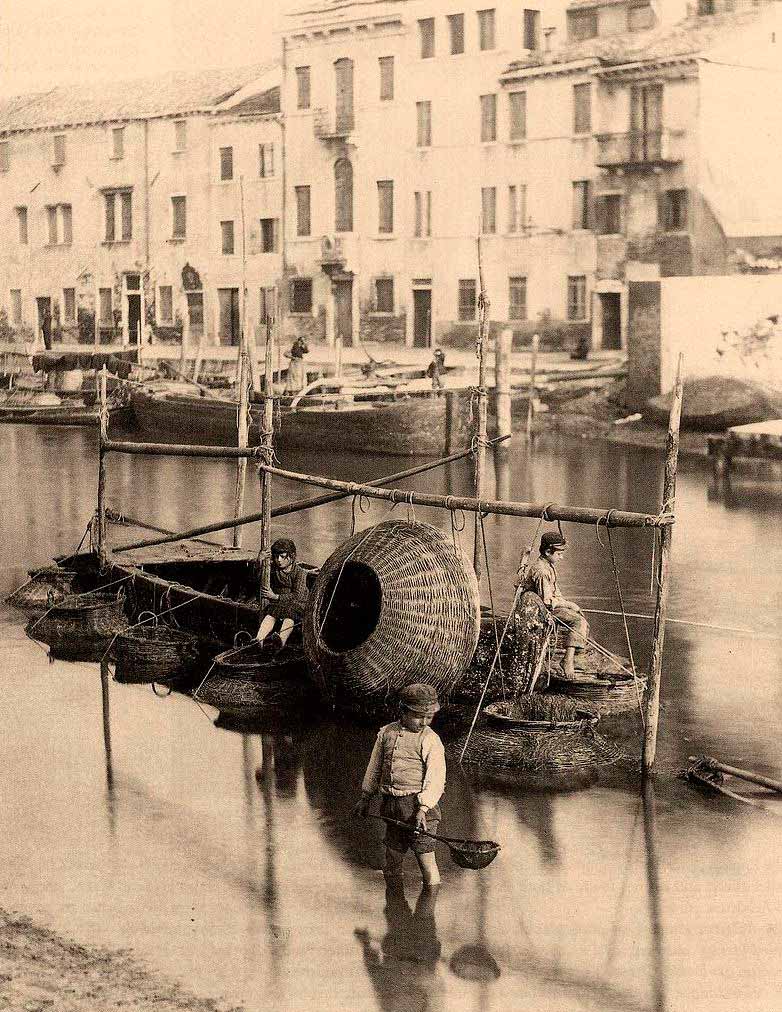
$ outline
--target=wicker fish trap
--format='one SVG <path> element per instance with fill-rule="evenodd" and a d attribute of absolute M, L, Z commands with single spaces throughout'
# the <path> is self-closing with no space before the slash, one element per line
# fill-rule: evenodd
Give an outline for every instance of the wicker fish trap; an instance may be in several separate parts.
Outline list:
<path fill-rule="evenodd" d="M 477 643 L 480 623 L 479 593 L 474 571 L 449 538 L 428 524 L 390 519 L 350 537 L 323 565 L 309 597 L 304 624 L 305 653 L 311 670 L 325 696 L 334 705 L 344 709 L 390 699 L 401 687 L 416 680 L 432 684 L 441 696 L 448 696 L 471 660 Z"/>
<path fill-rule="evenodd" d="M 267 712 L 278 712 L 305 706 L 312 701 L 314 694 L 312 685 L 303 679 L 280 679 L 268 682 L 257 682 L 253 680 L 235 677 L 225 677 L 211 674 L 194 694 L 196 700 L 218 708 L 222 714 L 240 718 L 246 718 Z"/>
<path fill-rule="evenodd" d="M 599 678 L 564 679 L 553 676 L 550 681 L 549 688 L 558 694 L 567 696 L 593 712 L 605 715 L 638 710 L 642 703 L 647 681 L 646 676 L 640 676 L 636 679 L 624 675 Z"/>
<path fill-rule="evenodd" d="M 60 603 L 71 594 L 73 582 L 77 575 L 75 571 L 63 569 L 57 566 L 49 566 L 30 573 L 30 580 L 8 596 L 5 601 L 13 607 L 27 612 L 42 613 L 54 604 Z"/>
<path fill-rule="evenodd" d="M 198 641 L 193 635 L 166 625 L 138 626 L 122 631 L 115 639 L 112 650 L 116 665 L 114 677 L 117 682 L 143 684 L 174 681 L 187 675 L 197 660 L 199 652 Z"/>
<path fill-rule="evenodd" d="M 215 675 L 223 677 L 242 678 L 257 682 L 265 682 L 288 678 L 305 677 L 307 667 L 302 643 L 287 646 L 277 652 L 271 652 L 266 644 L 253 641 L 242 646 L 233 648 L 217 655 L 213 661 Z"/>
<path fill-rule="evenodd" d="M 39 620 L 31 621 L 26 628 L 26 633 L 32 638 L 48 644 L 53 654 L 63 659 L 91 660 L 99 658 L 114 636 L 127 627 L 129 621 L 124 613 L 124 599 L 108 593 L 92 593 L 69 598 L 48 610 Z"/>

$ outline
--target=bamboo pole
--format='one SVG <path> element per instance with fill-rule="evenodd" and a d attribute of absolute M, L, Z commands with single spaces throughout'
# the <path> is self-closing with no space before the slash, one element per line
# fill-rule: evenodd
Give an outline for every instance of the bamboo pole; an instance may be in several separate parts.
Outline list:
<path fill-rule="evenodd" d="M 261 507 L 260 542 L 259 551 L 261 558 L 260 603 L 263 607 L 266 593 L 270 590 L 271 560 L 264 555 L 269 551 L 271 540 L 271 472 L 269 467 L 261 465 L 259 472 Z M 273 423 L 274 403 L 273 380 L 273 362 L 274 344 L 273 319 L 267 315 L 266 331 L 263 424 L 261 434 L 261 449 L 268 465 L 273 459 Z"/>
<path fill-rule="evenodd" d="M 262 519 L 262 512 L 248 514 L 233 521 L 222 521 L 196 528 L 183 532 L 175 532 L 151 526 L 128 517 L 128 521 L 140 526 L 158 531 L 167 536 L 123 545 L 114 550 L 114 554 L 125 552 L 135 549 L 197 538 L 201 535 L 225 530 L 235 526 L 257 522 Z M 379 486 L 404 479 L 428 471 L 471 455 L 472 449 L 467 449 L 450 455 L 437 461 L 431 461 L 400 472 L 373 480 L 369 485 Z M 296 513 L 346 498 L 351 493 L 342 491 L 326 494 L 282 505 L 271 510 L 272 518 Z M 492 445 L 500 443 L 505 436 L 491 441 Z"/>
<path fill-rule="evenodd" d="M 500 333 L 495 349 L 495 387 L 497 430 L 497 435 L 510 437 L 512 430 L 511 392 L 511 373 L 513 332 L 510 328 L 506 328 Z"/>
<path fill-rule="evenodd" d="M 254 458 L 258 456 L 259 447 L 228 447 L 195 445 L 186 445 L 159 443 L 141 443 L 130 441 L 119 441 L 107 440 L 104 444 L 104 451 L 109 452 L 119 452 L 134 455 L 198 457 L 223 458 Z"/>
<path fill-rule="evenodd" d="M 528 403 L 526 427 L 526 436 L 528 440 L 532 438 L 534 420 L 535 408 L 536 374 L 537 358 L 540 338 L 538 334 L 534 334 L 532 340 L 532 345 L 529 384 L 528 397 Z"/>
<path fill-rule="evenodd" d="M 246 448 L 248 443 L 249 411 L 248 394 L 249 390 L 248 375 L 248 358 L 243 337 L 240 358 L 239 383 L 240 384 L 237 426 L 238 448 Z M 247 459 L 240 456 L 237 460 L 237 467 L 234 504 L 234 519 L 241 517 L 244 501 L 244 488 L 247 465 Z M 242 540 L 241 531 L 241 525 L 233 527 L 233 548 L 240 548 Z"/>
<path fill-rule="evenodd" d="M 474 492 L 476 500 L 480 500 L 482 495 L 487 429 L 487 393 L 485 379 L 485 352 L 488 334 L 490 302 L 486 296 L 481 253 L 480 231 L 477 240 L 479 280 L 479 325 L 476 352 L 478 359 L 478 377 L 476 430 L 473 443 L 474 449 Z M 482 541 L 480 534 L 480 510 L 475 516 L 473 550 L 473 564 L 479 587 L 482 573 L 481 553 Z"/>
<path fill-rule="evenodd" d="M 669 576 L 672 539 L 672 525 L 664 525 L 660 535 L 660 554 L 653 636 L 653 649 L 649 676 L 642 762 L 643 774 L 648 774 L 654 764 L 657 742 L 663 650 L 669 590 Z M 661 513 L 674 514 L 680 422 L 683 392 L 682 373 L 683 356 L 679 354 L 673 400 L 670 413 Z"/>
<path fill-rule="evenodd" d="M 766 788 L 776 792 L 782 793 L 782 782 L 758 774 L 725 764 L 711 757 L 696 757 L 690 756 L 689 761 L 697 764 L 701 769 L 718 771 Z"/>
<path fill-rule="evenodd" d="M 107 367 L 104 363 L 100 373 L 99 398 L 99 464 L 97 502 L 97 527 L 98 555 L 102 565 L 105 561 L 107 553 L 106 538 L 106 506 L 105 501 L 106 479 L 106 447 L 108 440 Z"/>

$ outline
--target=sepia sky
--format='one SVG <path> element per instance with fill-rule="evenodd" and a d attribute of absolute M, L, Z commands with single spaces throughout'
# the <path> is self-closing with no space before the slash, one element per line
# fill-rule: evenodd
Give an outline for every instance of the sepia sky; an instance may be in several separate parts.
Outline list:
<path fill-rule="evenodd" d="M 102 0 L 6 0 L 0 3 L 0 96 L 44 90 L 55 85 L 112 78 L 127 79 L 172 70 L 200 67 L 227 67 L 265 61 L 276 54 L 279 40 L 272 34 L 281 24 L 284 11 L 303 7 L 302 0 L 134 0 L 130 3 L 108 5 Z"/>

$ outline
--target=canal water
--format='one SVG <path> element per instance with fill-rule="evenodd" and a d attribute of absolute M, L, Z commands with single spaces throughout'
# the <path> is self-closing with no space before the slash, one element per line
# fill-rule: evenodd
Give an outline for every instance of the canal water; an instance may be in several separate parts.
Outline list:
<path fill-rule="evenodd" d="M 633 775 L 604 773 L 588 789 L 563 790 L 482 779 L 449 760 L 443 832 L 501 841 L 500 857 L 482 873 L 460 870 L 442 852 L 443 885 L 435 906 L 421 900 L 416 866 L 409 865 L 404 895 L 384 895 L 378 825 L 350 818 L 374 730 L 326 723 L 245 735 L 215 726 L 215 713 L 178 694 L 159 699 L 147 688 L 109 683 L 110 751 L 105 746 L 99 666 L 55 661 L 24 635 L 22 615 L 0 605 L 4 832 L 0 833 L 0 903 L 81 942 L 132 950 L 142 962 L 205 997 L 224 998 L 251 1010 L 601 1010 L 768 1010 L 780 1007 L 782 926 L 779 804 L 772 813 L 703 794 L 677 777 L 691 754 L 706 754 L 780 778 L 780 683 L 782 652 L 781 494 L 772 487 L 747 486 L 716 494 L 701 466 L 681 461 L 662 702 L 658 775 L 645 795 Z M 77 547 L 93 509 L 97 473 L 94 432 L 4 425 L 0 430 L 2 461 L 2 595 L 24 581 L 27 569 Z M 663 478 L 660 453 L 547 436 L 529 452 L 520 441 L 503 467 L 488 461 L 488 496 L 656 512 Z M 109 502 L 131 514 L 177 530 L 231 514 L 234 466 L 220 462 L 114 457 L 109 466 Z M 618 610 L 606 530 L 564 525 L 571 546 L 560 576 L 564 591 L 595 612 Z M 302 559 L 320 564 L 349 533 L 388 516 L 389 506 L 346 501 L 281 520 L 274 533 L 295 537 Z M 518 559 L 537 528 L 536 521 L 489 517 L 485 525 L 494 605 L 508 606 Z M 614 531 L 612 540 L 627 612 L 651 615 L 652 538 L 646 531 Z M 368 457 L 325 457 L 312 452 L 284 458 L 285 467 L 367 480 L 404 466 L 403 461 Z M 461 463 L 414 479 L 409 487 L 468 495 L 471 466 Z M 415 517 L 438 524 L 470 550 L 471 519 L 416 509 Z M 626 654 L 621 618 L 592 613 L 597 639 Z M 628 619 L 636 662 L 648 663 L 652 622 L 640 617 Z M 639 749 L 640 723 L 634 715 L 604 725 L 630 751 Z M 304 487 L 276 482 L 275 503 L 309 494 Z M 254 476 L 247 484 L 247 509 L 257 501 Z"/>

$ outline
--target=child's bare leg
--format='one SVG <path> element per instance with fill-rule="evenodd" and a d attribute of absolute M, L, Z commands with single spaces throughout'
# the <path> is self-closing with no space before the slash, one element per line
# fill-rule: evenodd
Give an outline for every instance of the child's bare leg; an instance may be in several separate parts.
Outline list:
<path fill-rule="evenodd" d="M 383 871 L 386 878 L 393 878 L 402 877 L 403 871 L 404 854 L 390 847 L 386 846 L 385 851 L 385 862 Z"/>
<path fill-rule="evenodd" d="M 293 619 L 285 617 L 282 621 L 279 633 L 281 644 L 284 646 L 293 631 L 294 625 Z"/>
<path fill-rule="evenodd" d="M 439 886 L 441 879 L 434 851 L 421 854 L 417 853 L 415 854 L 421 873 L 424 885 L 428 887 Z"/>
<path fill-rule="evenodd" d="M 275 619 L 273 615 L 265 615 L 261 622 L 256 638 L 258 641 L 262 641 L 267 637 L 274 627 Z"/>

